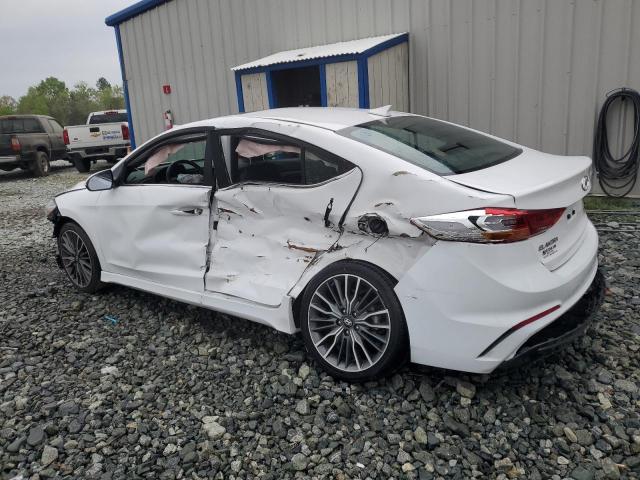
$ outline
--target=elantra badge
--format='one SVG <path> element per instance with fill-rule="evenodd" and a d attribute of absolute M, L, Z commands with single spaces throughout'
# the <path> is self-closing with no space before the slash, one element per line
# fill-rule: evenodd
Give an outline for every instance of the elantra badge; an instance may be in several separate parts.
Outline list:
<path fill-rule="evenodd" d="M 590 188 L 590 184 L 591 182 L 589 176 L 584 176 L 581 181 L 581 187 L 583 191 L 588 191 Z"/>

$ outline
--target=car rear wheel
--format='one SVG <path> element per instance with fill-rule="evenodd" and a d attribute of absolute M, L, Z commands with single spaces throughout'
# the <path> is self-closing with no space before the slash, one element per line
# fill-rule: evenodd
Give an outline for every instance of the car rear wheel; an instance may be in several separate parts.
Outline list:
<path fill-rule="evenodd" d="M 386 274 L 371 266 L 359 262 L 345 261 L 329 266 L 313 279 L 305 290 L 301 305 L 301 328 L 306 347 L 312 357 L 333 377 L 351 381 L 364 381 L 388 374 L 403 365 L 408 358 L 408 337 L 403 312 L 393 289 L 393 282 Z"/>
<path fill-rule="evenodd" d="M 97 255 L 93 246 L 85 232 L 76 223 L 68 222 L 61 227 L 58 237 L 58 250 L 60 257 L 62 267 L 70 280 L 77 289 L 84 292 L 92 293 L 96 291 L 103 285 L 100 280 L 101 269 Z"/>
<path fill-rule="evenodd" d="M 35 154 L 34 160 L 31 164 L 30 168 L 33 175 L 39 177 L 48 175 L 50 171 L 50 165 L 49 158 L 46 152 L 38 151 Z"/>
<path fill-rule="evenodd" d="M 91 160 L 85 159 L 81 159 L 76 158 L 74 161 L 74 164 L 79 173 L 85 173 L 90 172 L 91 164 Z"/>

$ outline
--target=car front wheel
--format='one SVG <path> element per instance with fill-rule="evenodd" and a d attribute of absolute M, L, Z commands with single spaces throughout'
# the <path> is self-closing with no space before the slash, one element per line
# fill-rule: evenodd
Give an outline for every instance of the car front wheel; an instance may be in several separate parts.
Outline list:
<path fill-rule="evenodd" d="M 83 229 L 76 224 L 71 222 L 67 222 L 61 228 L 58 237 L 58 250 L 60 257 L 62 267 L 70 280 L 77 289 L 83 292 L 93 293 L 99 289 L 102 285 L 100 279 L 101 269 L 97 255 L 91 242 Z"/>
<path fill-rule="evenodd" d="M 393 281 L 383 272 L 367 264 L 353 261 L 344 261 L 329 266 L 313 279 L 305 290 L 301 305 L 301 328 L 306 347 L 312 357 L 333 377 L 349 381 L 365 381 L 388 374 L 403 365 L 408 358 L 408 337 L 403 312 L 393 289 Z"/>

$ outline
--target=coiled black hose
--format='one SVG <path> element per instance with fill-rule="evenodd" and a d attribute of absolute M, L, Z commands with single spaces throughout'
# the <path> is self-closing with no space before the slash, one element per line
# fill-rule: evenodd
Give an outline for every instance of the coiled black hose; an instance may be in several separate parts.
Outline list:
<path fill-rule="evenodd" d="M 635 90 L 627 88 L 622 88 L 610 93 L 607 97 L 600 111 L 595 134 L 593 158 L 600 186 L 605 194 L 611 197 L 625 197 L 634 187 L 637 180 L 640 163 L 640 94 Z M 619 157 L 615 158 L 610 150 L 606 120 L 610 108 L 618 100 L 621 104 L 628 100 L 632 103 L 633 109 L 634 128 L 632 141 L 627 151 Z"/>

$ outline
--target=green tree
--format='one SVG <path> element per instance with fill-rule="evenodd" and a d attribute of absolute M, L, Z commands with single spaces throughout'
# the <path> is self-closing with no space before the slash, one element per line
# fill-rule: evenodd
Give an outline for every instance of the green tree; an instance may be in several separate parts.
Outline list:
<path fill-rule="evenodd" d="M 50 115 L 56 118 L 62 123 L 67 123 L 69 116 L 69 108 L 70 98 L 69 91 L 64 82 L 61 81 L 54 77 L 48 77 L 36 86 L 30 87 L 26 95 L 20 98 L 18 105 L 18 112 L 28 114 L 41 114 Z"/>
<path fill-rule="evenodd" d="M 13 97 L 6 95 L 0 97 L 0 115 L 10 115 L 16 113 L 17 106 L 17 102 Z"/>
<path fill-rule="evenodd" d="M 49 109 L 46 100 L 37 90 L 35 86 L 31 86 L 28 90 L 27 94 L 21 97 L 18 102 L 17 113 L 24 114 L 36 114 L 49 115 Z"/>
<path fill-rule="evenodd" d="M 96 84 L 96 88 L 100 91 L 111 88 L 111 84 L 103 77 L 101 77 L 97 80 Z"/>
<path fill-rule="evenodd" d="M 122 87 L 118 86 L 109 86 L 109 87 L 98 91 L 97 94 L 98 95 L 97 102 L 101 109 L 105 110 L 109 110 L 124 109 L 125 104 L 124 99 Z"/>
<path fill-rule="evenodd" d="M 92 88 L 85 82 L 78 82 L 71 91 L 66 87 L 65 83 L 54 77 L 49 77 L 37 85 L 29 87 L 27 94 L 21 97 L 17 103 L 10 96 L 0 97 L 0 114 L 12 113 L 49 115 L 54 117 L 64 125 L 84 123 L 89 113 L 93 111 L 123 109 L 125 104 L 122 87 L 110 84 L 104 77 L 100 77 L 96 83 L 96 88 Z"/>
<path fill-rule="evenodd" d="M 100 109 L 97 100 L 97 94 L 96 90 L 88 86 L 87 82 L 78 82 L 70 92 L 69 113 L 68 123 L 74 125 L 84 123 L 89 113 Z"/>

